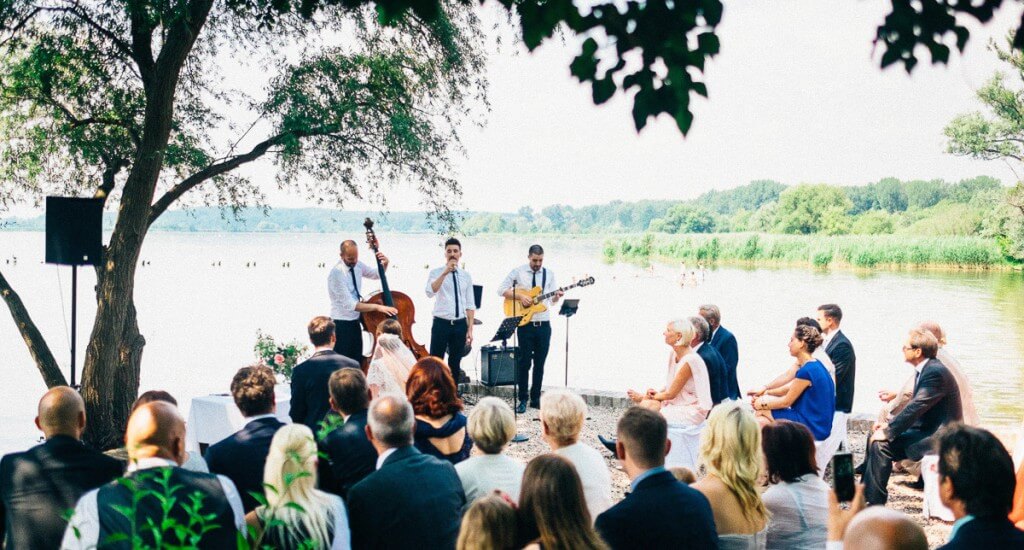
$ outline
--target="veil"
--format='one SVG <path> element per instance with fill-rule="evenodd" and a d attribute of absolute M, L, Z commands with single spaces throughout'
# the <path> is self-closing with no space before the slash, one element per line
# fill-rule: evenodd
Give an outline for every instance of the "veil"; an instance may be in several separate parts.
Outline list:
<path fill-rule="evenodd" d="M 390 334 L 382 334 L 378 336 L 377 343 L 368 372 L 367 381 L 370 386 L 377 386 L 380 392 L 396 392 L 405 393 L 405 385 L 412 367 L 416 361 L 415 357 L 398 336 Z"/>

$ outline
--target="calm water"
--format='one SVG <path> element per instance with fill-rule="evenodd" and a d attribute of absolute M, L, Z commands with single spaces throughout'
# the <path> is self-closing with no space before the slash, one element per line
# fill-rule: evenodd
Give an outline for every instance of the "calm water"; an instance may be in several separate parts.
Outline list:
<path fill-rule="evenodd" d="M 1024 391 L 1024 278 L 1018 273 L 866 273 L 724 268 L 710 271 L 701 286 L 679 288 L 677 266 L 656 265 L 652 268 L 602 263 L 600 240 L 546 239 L 547 263 L 563 285 L 584 274 L 593 275 L 597 284 L 569 293 L 581 301 L 579 314 L 570 321 L 569 386 L 613 390 L 663 384 L 666 352 L 661 335 L 666 320 L 694 314 L 699 303 L 714 302 L 721 306 L 724 324 L 738 336 L 741 358 L 739 381 L 744 388 L 762 384 L 790 364 L 786 346 L 795 318 L 814 315 L 817 304 L 837 301 L 844 309 L 843 329 L 855 346 L 858 358 L 855 409 L 877 411 L 877 389 L 898 386 L 911 372 L 900 351 L 906 330 L 920 320 L 935 319 L 948 331 L 951 351 L 960 358 L 973 383 L 981 415 L 988 424 L 1019 425 L 1024 413 L 1019 397 Z M 305 325 L 312 316 L 329 313 L 325 277 L 337 258 L 339 236 L 322 234 L 199 234 L 152 233 L 142 255 L 153 264 L 139 268 L 136 295 L 141 329 L 146 338 L 141 389 L 165 388 L 177 397 L 186 411 L 191 397 L 225 391 L 235 369 L 252 362 L 257 328 L 283 339 L 305 340 Z M 0 233 L 0 268 L 20 295 L 66 370 L 69 356 L 70 268 L 41 264 L 45 244 L 41 233 Z M 6 375 L 0 390 L 0 452 L 24 447 L 37 436 L 32 422 L 38 397 L 45 388 L 5 308 L 0 315 L 0 349 Z M 464 261 L 475 282 L 485 286 L 476 344 L 490 338 L 502 316 L 495 287 L 512 267 L 524 261 L 531 238 L 465 238 Z M 427 345 L 432 304 L 423 293 L 427 269 L 442 264 L 441 246 L 433 235 L 381 235 L 382 250 L 392 258 L 391 287 L 411 295 L 417 304 L 416 339 Z M 92 290 L 95 278 L 89 269 L 79 273 L 79 369 L 95 308 Z M 545 382 L 561 386 L 565 378 L 566 321 L 560 317 L 554 324 Z M 472 374 L 478 370 L 478 352 L 462 363 Z M 16 255 L 16 267 L 5 263 Z"/>

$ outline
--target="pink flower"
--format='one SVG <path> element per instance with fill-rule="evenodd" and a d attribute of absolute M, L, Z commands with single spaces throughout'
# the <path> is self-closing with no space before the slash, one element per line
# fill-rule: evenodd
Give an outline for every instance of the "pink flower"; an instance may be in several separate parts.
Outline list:
<path fill-rule="evenodd" d="M 285 357 L 281 354 L 276 354 L 273 359 L 275 364 L 279 365 L 284 364 L 285 360 Z"/>

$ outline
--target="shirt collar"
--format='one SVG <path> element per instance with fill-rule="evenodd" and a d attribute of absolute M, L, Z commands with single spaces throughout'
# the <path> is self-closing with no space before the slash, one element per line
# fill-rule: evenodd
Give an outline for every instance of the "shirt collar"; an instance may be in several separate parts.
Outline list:
<path fill-rule="evenodd" d="M 396 451 L 399 449 L 395 448 L 389 448 L 380 454 L 376 462 L 376 469 L 379 470 L 383 465 L 387 458 Z"/>
<path fill-rule="evenodd" d="M 161 467 L 175 467 L 179 466 L 177 463 L 171 460 L 159 457 L 149 457 L 136 460 L 130 462 L 127 468 L 129 472 Z"/>
<path fill-rule="evenodd" d="M 949 540 L 953 540 L 956 536 L 958 530 L 965 524 L 969 522 L 974 519 L 973 515 L 968 514 L 959 519 L 954 522 L 949 538 Z"/>
<path fill-rule="evenodd" d="M 663 466 L 659 466 L 652 468 L 645 471 L 632 480 L 630 484 L 630 488 L 631 492 L 636 490 L 637 485 L 644 480 L 650 477 L 667 471 L 667 469 Z"/>
<path fill-rule="evenodd" d="M 927 363 L 927 359 L 922 361 L 913 367 L 917 374 L 920 375 L 923 369 Z"/>
<path fill-rule="evenodd" d="M 691 347 L 692 352 L 697 353 L 698 350 L 703 346 L 705 342 L 701 342 L 696 345 Z"/>
<path fill-rule="evenodd" d="M 246 425 L 255 421 L 264 419 L 269 418 L 276 418 L 276 414 L 272 413 L 268 413 L 266 414 L 258 415 L 246 418 Z"/>

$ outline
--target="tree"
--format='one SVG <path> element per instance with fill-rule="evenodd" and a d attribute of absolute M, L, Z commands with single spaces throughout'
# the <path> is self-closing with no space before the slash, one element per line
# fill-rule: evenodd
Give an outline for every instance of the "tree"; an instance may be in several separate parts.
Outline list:
<path fill-rule="evenodd" d="M 946 197 L 949 191 L 949 185 L 943 180 L 937 179 L 935 180 L 917 180 L 906 182 L 904 188 L 906 195 L 908 207 L 922 209 L 931 207 L 938 203 Z"/>
<path fill-rule="evenodd" d="M 810 185 L 803 184 L 786 189 L 780 196 L 776 212 L 777 231 L 784 233 L 811 234 L 825 230 L 847 232 L 841 230 L 849 224 L 841 218 L 852 208 L 852 203 L 842 190 L 825 184 Z"/>
<path fill-rule="evenodd" d="M 878 207 L 890 213 L 906 211 L 908 200 L 902 184 L 897 178 L 885 178 L 876 183 L 873 187 Z"/>
<path fill-rule="evenodd" d="M 650 225 L 651 231 L 670 233 L 710 233 L 715 231 L 716 225 L 714 216 L 705 208 L 684 203 L 670 208 L 664 217 L 653 220 Z"/>
<path fill-rule="evenodd" d="M 6 1 L 0 4 L 0 26 L 5 31 L 0 47 L 0 109 L 5 115 L 0 126 L 1 205 L 50 193 L 91 193 L 117 206 L 117 219 L 97 273 L 95 324 L 86 349 L 81 388 L 90 419 L 86 438 L 104 448 L 118 445 L 137 388 L 145 341 L 138 327 L 133 295 L 136 264 L 149 228 L 172 205 L 182 200 L 237 207 L 260 201 L 259 188 L 232 171 L 265 156 L 277 163 L 280 186 L 340 207 L 348 197 L 366 196 L 400 181 L 412 181 L 444 222 L 453 218 L 443 204 L 458 188 L 447 167 L 460 119 L 473 118 L 474 101 L 482 98 L 487 82 L 480 76 L 484 58 L 475 46 L 481 37 L 473 11 L 459 5 L 424 21 L 411 13 L 380 29 L 374 9 L 317 4 L 309 14 L 269 11 L 269 2 L 215 2 L 211 0 L 92 2 L 55 0 L 51 2 Z M 228 90 L 218 81 L 216 54 L 230 51 L 234 58 L 278 68 L 262 98 Z M 0 275 L 0 289 L 47 385 L 65 384 L 65 379 L 15 291 Z M 250 106 L 251 121 L 229 120 L 223 105 Z M 294 44 L 304 52 L 297 62 L 278 54 L 283 44 Z M 340 44 L 325 37 L 344 31 L 353 39 Z M 229 143 L 216 143 L 215 135 L 237 129 Z"/>

